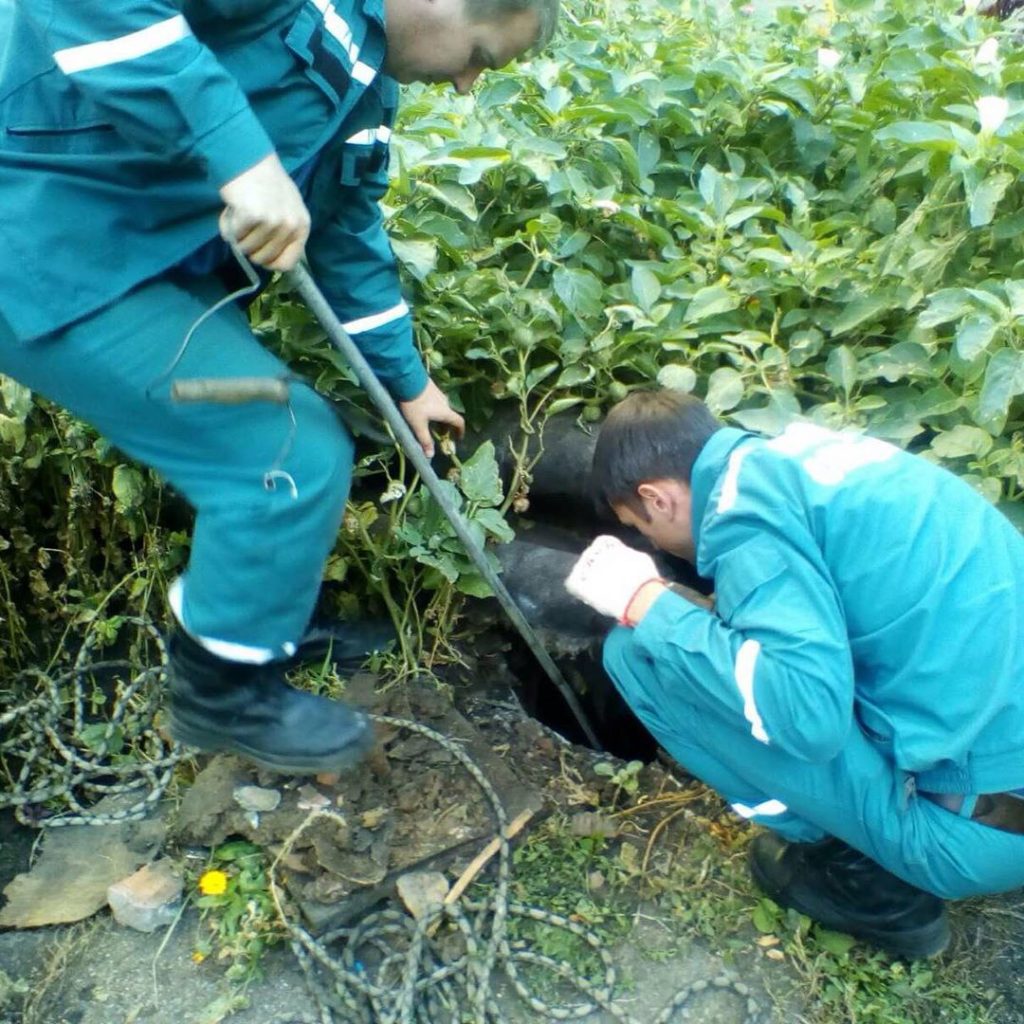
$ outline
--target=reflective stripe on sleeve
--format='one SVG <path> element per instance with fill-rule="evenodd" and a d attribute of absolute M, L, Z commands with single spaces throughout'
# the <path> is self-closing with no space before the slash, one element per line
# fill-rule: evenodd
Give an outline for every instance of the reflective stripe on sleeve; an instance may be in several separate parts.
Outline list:
<path fill-rule="evenodd" d="M 348 322 L 342 325 L 348 334 L 355 335 L 369 331 L 389 323 L 407 314 L 409 310 L 406 303 L 403 299 L 396 305 L 387 310 Z"/>
<path fill-rule="evenodd" d="M 779 800 L 771 799 L 753 806 L 737 803 L 731 805 L 732 809 L 743 818 L 748 819 L 758 816 L 773 816 L 786 813 L 789 808 Z"/>
<path fill-rule="evenodd" d="M 740 449 L 732 453 L 729 460 L 716 509 L 719 514 L 726 512 L 733 508 L 738 498 L 738 482 L 741 465 L 746 453 L 746 449 Z"/>
<path fill-rule="evenodd" d="M 762 720 L 754 699 L 754 678 L 756 663 L 761 649 L 758 640 L 745 640 L 737 652 L 734 669 L 734 678 L 744 704 L 743 710 L 745 719 L 750 723 L 752 736 L 761 742 L 767 744 L 769 740 L 764 728 Z"/>
<path fill-rule="evenodd" d="M 353 79 L 362 84 L 367 85 L 376 77 L 377 70 L 362 61 L 356 61 L 352 69 L 352 75 Z"/>
<path fill-rule="evenodd" d="M 375 129 L 367 128 L 355 133 L 346 140 L 348 144 L 371 145 L 377 142 L 387 143 L 391 136 L 391 130 L 387 125 L 382 125 Z"/>
<path fill-rule="evenodd" d="M 139 58 L 174 44 L 192 34 L 187 22 L 183 15 L 177 15 L 146 28 L 117 38 L 67 48 L 54 52 L 54 58 L 58 66 L 66 75 L 70 75 Z"/>
<path fill-rule="evenodd" d="M 312 0 L 313 4 L 322 14 L 326 31 L 342 46 L 351 64 L 351 75 L 354 80 L 367 86 L 376 77 L 378 70 L 359 59 L 360 50 L 354 39 L 351 29 L 343 17 L 339 14 L 330 0 Z"/>

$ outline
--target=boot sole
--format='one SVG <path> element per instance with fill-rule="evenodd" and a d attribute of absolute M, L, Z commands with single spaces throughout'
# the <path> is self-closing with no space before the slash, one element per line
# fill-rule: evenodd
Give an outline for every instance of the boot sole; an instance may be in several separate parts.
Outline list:
<path fill-rule="evenodd" d="M 297 756 L 277 757 L 228 739 L 220 733 L 188 725 L 175 717 L 172 711 L 169 717 L 168 729 L 172 738 L 179 744 L 197 749 L 205 753 L 229 753 L 238 755 L 262 769 L 280 774 L 303 775 L 338 773 L 348 770 L 363 760 L 373 748 L 374 742 L 373 728 L 369 726 L 352 741 L 335 752 L 313 756 Z"/>
<path fill-rule="evenodd" d="M 818 909 L 801 900 L 798 894 L 787 893 L 785 904 L 778 899 L 777 887 L 761 868 L 756 859 L 750 858 L 749 865 L 752 877 L 759 888 L 769 897 L 784 907 L 789 907 L 819 923 L 824 928 L 850 935 L 890 954 L 912 960 L 934 957 L 945 951 L 952 939 L 948 919 L 944 914 L 937 920 L 914 930 L 896 933 L 874 929 L 866 925 L 861 926 L 852 921 L 844 924 L 824 922 Z"/>

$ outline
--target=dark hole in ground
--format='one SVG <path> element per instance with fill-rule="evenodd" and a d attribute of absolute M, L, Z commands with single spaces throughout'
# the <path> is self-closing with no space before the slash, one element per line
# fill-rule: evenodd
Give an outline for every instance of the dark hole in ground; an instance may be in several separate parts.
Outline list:
<path fill-rule="evenodd" d="M 600 661 L 601 640 L 594 640 L 583 649 L 573 654 L 553 654 L 555 663 L 577 695 L 580 704 L 605 751 L 625 760 L 653 761 L 659 745 L 622 698 L 605 672 Z M 589 745 L 584 732 L 565 699 L 522 639 L 513 637 L 507 663 L 516 680 L 516 695 L 526 712 L 574 744 Z"/>
<path fill-rule="evenodd" d="M 39 833 L 17 823 L 13 810 L 0 810 L 0 891 L 17 875 L 28 870 L 30 865 L 32 848 Z"/>
<path fill-rule="evenodd" d="M 600 742 L 606 751 L 627 760 L 651 761 L 657 754 L 658 744 L 627 705 L 604 670 L 601 656 L 603 641 L 613 623 L 568 593 L 564 585 L 583 549 L 602 528 L 591 522 L 546 521 L 521 519 L 516 522 L 517 538 L 495 549 L 509 593 L 576 694 Z M 499 622 L 508 645 L 507 665 L 515 680 L 516 693 L 525 711 L 574 743 L 586 744 L 585 735 L 563 696 L 548 677 L 524 640 L 494 603 L 491 622 Z M 711 588 L 684 562 L 652 550 L 660 575 L 706 592 Z M 642 550 L 646 542 L 639 535 L 625 531 L 624 541 Z"/>

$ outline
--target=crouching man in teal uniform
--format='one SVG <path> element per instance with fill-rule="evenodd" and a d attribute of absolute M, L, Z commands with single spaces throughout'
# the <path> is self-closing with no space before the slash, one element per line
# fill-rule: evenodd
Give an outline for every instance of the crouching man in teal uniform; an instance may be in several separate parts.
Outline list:
<path fill-rule="evenodd" d="M 637 392 L 615 407 L 602 428 L 593 459 L 593 481 L 600 501 L 659 548 L 689 560 L 715 586 L 713 611 L 669 590 L 650 557 L 609 536 L 598 538 L 582 555 L 565 584 L 573 595 L 619 621 L 604 644 L 605 667 L 628 703 L 668 753 L 723 796 L 739 814 L 772 830 L 755 838 L 750 850 L 753 878 L 774 901 L 901 956 L 937 954 L 950 940 L 943 900 L 1004 891 L 1024 883 L 1024 540 L 1004 517 L 958 478 L 920 458 L 873 439 L 796 423 L 772 440 L 720 426 L 701 402 L 677 392 Z"/>
<path fill-rule="evenodd" d="M 0 369 L 92 423 L 124 452 L 157 469 L 197 509 L 191 561 L 169 597 L 177 622 L 169 643 L 171 732 L 178 740 L 207 750 L 226 749 L 282 772 L 329 772 L 345 767 L 365 752 L 371 732 L 366 718 L 343 705 L 292 689 L 283 678 L 292 658 L 301 657 L 325 559 L 333 546 L 350 483 L 353 442 L 328 405 L 303 383 L 288 379 L 289 403 L 183 404 L 171 401 L 170 386 L 177 378 L 289 377 L 289 370 L 258 343 L 224 281 L 240 268 L 220 236 L 232 239 L 248 258 L 270 271 L 291 269 L 303 254 L 337 314 L 392 394 L 427 454 L 432 454 L 431 422 L 462 430 L 463 421 L 423 369 L 377 202 L 386 187 L 388 144 L 401 81 L 449 81 L 466 92 L 484 68 L 500 66 L 552 36 L 557 0 L 24 0 L 0 15 Z M 379 635 L 366 631 L 334 639 L 361 653 L 378 645 Z"/>

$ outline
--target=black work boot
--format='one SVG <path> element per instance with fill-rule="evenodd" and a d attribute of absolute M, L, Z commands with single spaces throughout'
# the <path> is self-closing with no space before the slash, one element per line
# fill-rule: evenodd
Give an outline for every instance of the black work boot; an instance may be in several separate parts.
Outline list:
<path fill-rule="evenodd" d="M 789 843 L 771 831 L 757 836 L 750 845 L 750 869 L 755 882 L 777 904 L 797 910 L 829 929 L 849 934 L 892 954 L 910 959 L 933 956 L 945 950 L 951 936 L 943 900 L 899 879 L 866 856 L 834 837 L 812 843 Z"/>
<path fill-rule="evenodd" d="M 169 730 L 177 742 L 209 752 L 220 751 L 235 753 L 265 769 L 286 774 L 338 773 L 359 761 L 372 748 L 373 732 L 368 717 L 339 702 L 298 690 L 284 680 L 286 664 L 278 661 L 256 666 L 217 658 L 179 628 L 172 633 L 168 642 Z"/>
<path fill-rule="evenodd" d="M 303 635 L 293 656 L 289 660 L 289 665 L 329 661 L 340 677 L 347 677 L 358 671 L 372 654 L 385 652 L 398 639 L 391 621 L 380 619 L 361 619 L 349 622 L 336 622 L 310 626 Z"/>

